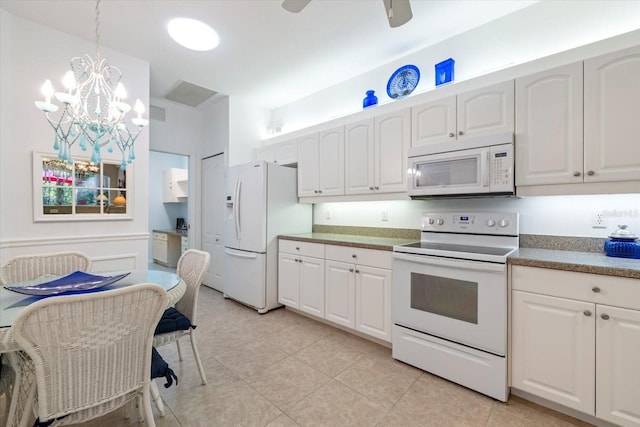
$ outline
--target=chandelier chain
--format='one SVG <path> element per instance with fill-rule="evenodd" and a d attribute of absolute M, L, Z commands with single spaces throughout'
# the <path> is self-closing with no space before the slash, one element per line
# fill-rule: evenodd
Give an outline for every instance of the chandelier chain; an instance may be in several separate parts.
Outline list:
<path fill-rule="evenodd" d="M 100 0 L 96 0 L 95 13 L 96 13 L 95 22 L 95 29 L 96 51 L 96 57 L 99 61 L 100 55 L 100 37 L 99 33 L 100 17 L 100 10 L 99 6 L 100 4 Z"/>

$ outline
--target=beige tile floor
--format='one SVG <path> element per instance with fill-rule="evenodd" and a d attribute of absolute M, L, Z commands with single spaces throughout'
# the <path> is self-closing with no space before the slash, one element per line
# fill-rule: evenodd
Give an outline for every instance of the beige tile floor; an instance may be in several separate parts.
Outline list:
<path fill-rule="evenodd" d="M 538 406 L 514 396 L 505 404 L 392 359 L 390 349 L 284 309 L 278 309 L 262 315 L 233 301 L 224 299 L 220 293 L 203 286 L 200 294 L 197 324 L 197 341 L 208 381 L 207 385 L 202 386 L 187 338 L 182 345 L 184 360 L 179 362 L 175 345 L 160 347 L 160 352 L 179 377 L 179 385 L 165 389 L 157 379 L 166 409 L 166 418 L 155 417 L 158 427 L 263 426 L 377 426 L 381 427 L 442 426 L 498 426 L 521 427 L 588 425 L 577 420 Z M 82 426 L 137 426 L 135 419 L 125 420 L 122 410 Z"/>

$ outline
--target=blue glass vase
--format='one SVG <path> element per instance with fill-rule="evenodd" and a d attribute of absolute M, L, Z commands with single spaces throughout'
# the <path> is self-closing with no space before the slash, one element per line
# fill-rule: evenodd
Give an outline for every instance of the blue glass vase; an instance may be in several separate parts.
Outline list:
<path fill-rule="evenodd" d="M 366 92 L 366 96 L 363 100 L 363 108 L 366 108 L 377 104 L 378 102 L 378 98 L 374 94 L 375 90 L 369 90 L 367 91 Z"/>

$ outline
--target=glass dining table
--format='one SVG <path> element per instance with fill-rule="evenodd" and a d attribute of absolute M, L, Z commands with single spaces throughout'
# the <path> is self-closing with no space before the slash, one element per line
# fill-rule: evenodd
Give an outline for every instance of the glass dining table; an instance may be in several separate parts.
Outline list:
<path fill-rule="evenodd" d="M 0 288 L 0 353 L 5 353 L 16 372 L 12 401 L 6 403 L 10 405 L 7 427 L 20 426 L 26 426 L 29 416 L 24 414 L 25 404 L 28 398 L 33 380 L 31 363 L 23 352 L 11 333 L 11 326 L 22 310 L 34 302 L 47 297 L 39 296 L 31 296 L 9 290 L 5 286 L 33 285 L 50 281 L 57 276 L 47 276 L 18 284 L 8 284 Z M 135 270 L 116 282 L 92 291 L 99 292 L 116 289 L 141 283 L 153 283 L 161 285 L 167 292 L 169 299 L 168 305 L 172 306 L 181 299 L 186 290 L 186 282 L 174 273 L 155 270 Z M 103 275 L 116 275 L 124 272 L 111 272 L 109 273 L 92 273 Z"/>

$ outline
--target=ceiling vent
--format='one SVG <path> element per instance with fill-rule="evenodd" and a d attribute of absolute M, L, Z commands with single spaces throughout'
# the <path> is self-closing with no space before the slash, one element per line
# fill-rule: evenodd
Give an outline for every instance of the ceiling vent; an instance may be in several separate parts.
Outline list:
<path fill-rule="evenodd" d="M 149 115 L 150 119 L 158 121 L 165 122 L 166 120 L 166 110 L 163 108 L 151 105 L 150 104 Z"/>
<path fill-rule="evenodd" d="M 164 97 L 167 99 L 193 107 L 196 107 L 217 93 L 218 92 L 184 81 L 179 81 L 178 84 Z"/>

